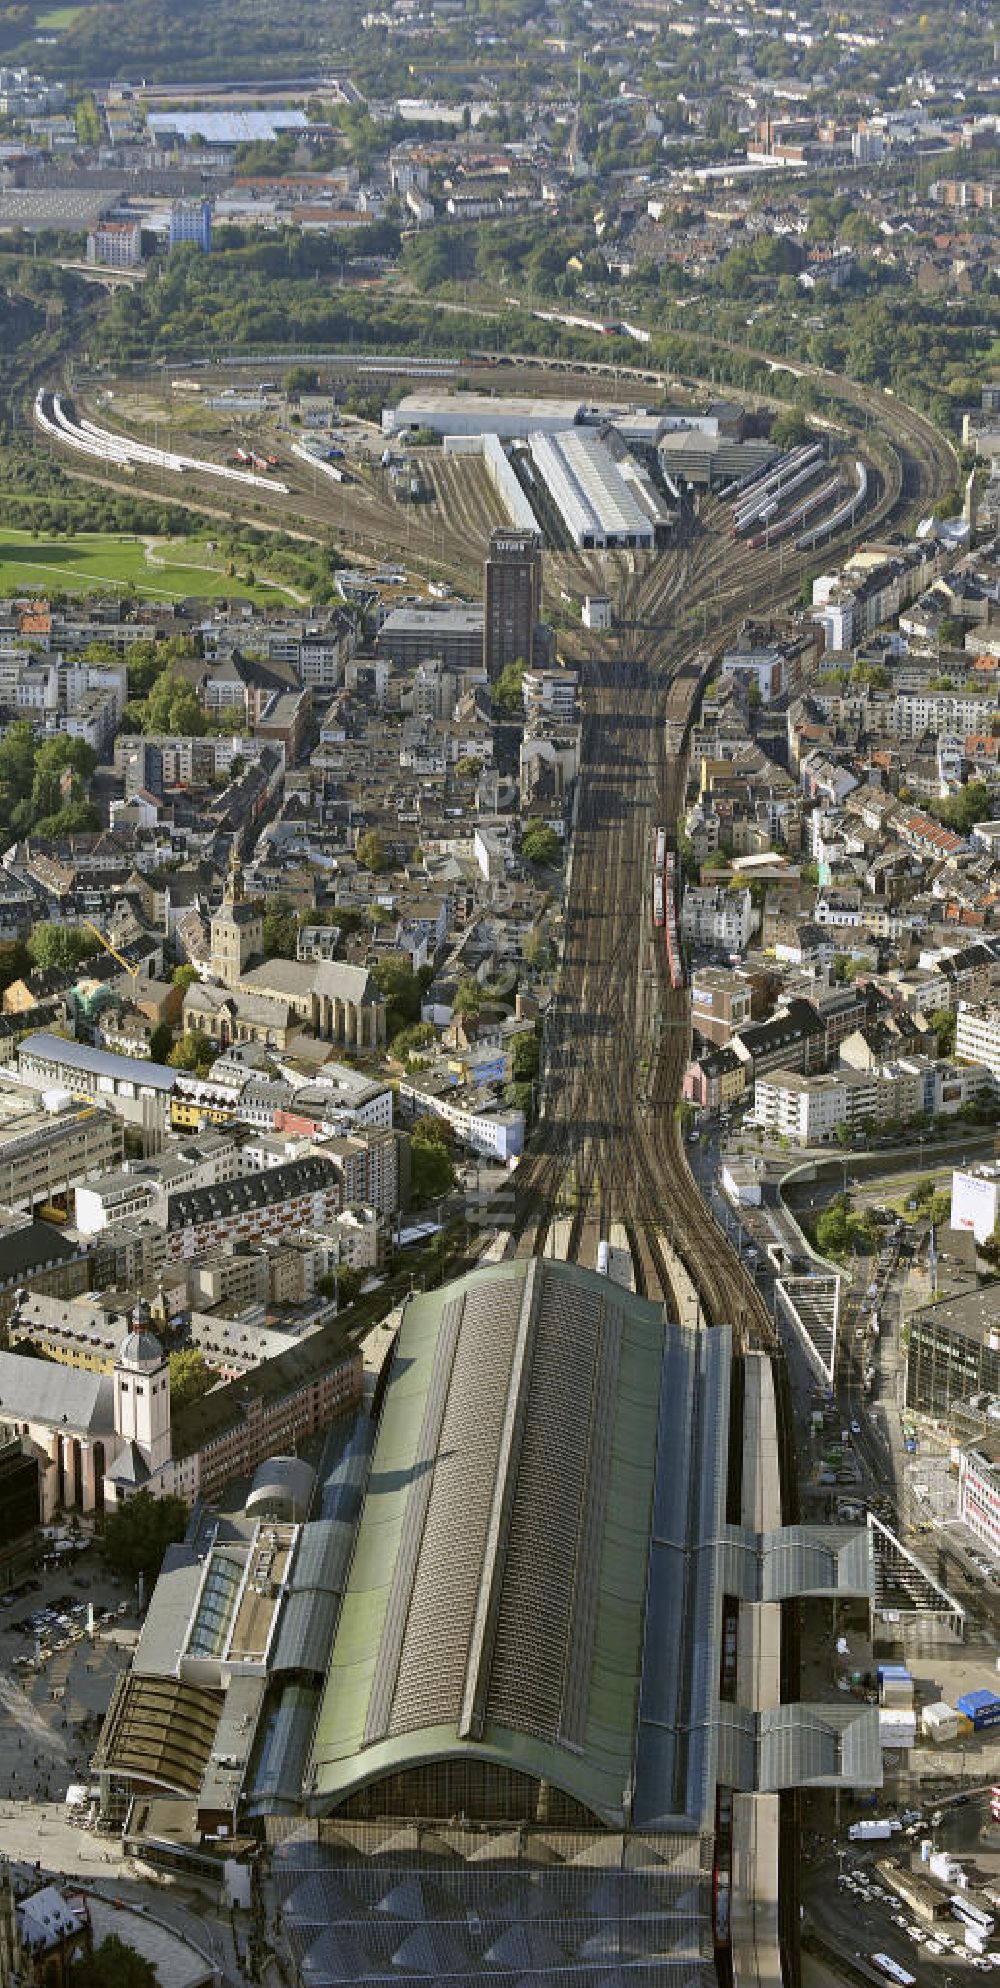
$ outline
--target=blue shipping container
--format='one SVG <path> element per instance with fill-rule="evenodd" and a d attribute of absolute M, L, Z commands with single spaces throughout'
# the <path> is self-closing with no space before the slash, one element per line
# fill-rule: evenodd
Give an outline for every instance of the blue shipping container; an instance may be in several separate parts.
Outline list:
<path fill-rule="evenodd" d="M 973 1721 L 974 1726 L 996 1723 L 1000 1718 L 1000 1697 L 990 1689 L 981 1688 L 961 1695 L 957 1701 L 957 1709 Z"/>

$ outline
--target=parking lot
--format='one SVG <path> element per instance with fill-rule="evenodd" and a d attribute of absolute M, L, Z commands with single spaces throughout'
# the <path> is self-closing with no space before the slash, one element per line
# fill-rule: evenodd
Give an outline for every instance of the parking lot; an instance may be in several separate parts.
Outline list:
<path fill-rule="evenodd" d="M 962 1924 L 953 1919 L 921 1923 L 870 1865 L 861 1864 L 853 1870 L 845 1869 L 838 1874 L 837 1883 L 845 1902 L 853 1898 L 864 1904 L 865 1938 L 892 1945 L 891 1925 L 896 1936 L 897 1952 L 900 1936 L 914 1952 L 920 1952 L 924 1958 L 945 1963 L 959 1959 L 971 1969 L 983 1973 L 1000 1970 L 1000 1953 L 975 1954 L 967 1951 Z"/>
<path fill-rule="evenodd" d="M 87 1781 L 94 1742 L 118 1674 L 129 1662 L 136 1635 L 135 1616 L 122 1585 L 105 1573 L 92 1546 L 84 1544 L 81 1552 L 48 1569 L 39 1569 L 12 1595 L 5 1595 L 0 1606 L 0 1802 L 61 1802 L 69 1786 Z"/>

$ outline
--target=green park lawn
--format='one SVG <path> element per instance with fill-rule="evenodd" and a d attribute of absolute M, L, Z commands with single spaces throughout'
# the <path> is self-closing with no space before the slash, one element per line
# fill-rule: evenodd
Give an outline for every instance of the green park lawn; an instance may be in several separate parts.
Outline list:
<path fill-rule="evenodd" d="M 82 533 L 67 537 L 35 538 L 29 531 L 0 526 L 0 597 L 25 592 L 69 592 L 96 587 L 130 589 L 145 597 L 167 599 L 194 595 L 216 597 L 243 596 L 264 603 L 290 598 L 287 589 L 257 581 L 252 585 L 226 573 L 199 542 L 187 539 L 157 541 L 149 557 L 143 540 L 112 534 Z"/>
<path fill-rule="evenodd" d="M 35 17 L 35 25 L 42 30 L 61 31 L 71 27 L 79 16 L 87 11 L 86 5 L 68 4 L 50 8 Z"/>

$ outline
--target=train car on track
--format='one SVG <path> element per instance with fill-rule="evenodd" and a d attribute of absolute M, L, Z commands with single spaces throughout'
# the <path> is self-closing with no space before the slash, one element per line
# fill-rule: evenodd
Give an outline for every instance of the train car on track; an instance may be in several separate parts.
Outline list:
<path fill-rule="evenodd" d="M 664 927 L 666 912 L 665 873 L 666 853 L 666 830 L 661 827 L 656 830 L 653 859 L 652 898 L 654 927 L 658 929 Z"/>
<path fill-rule="evenodd" d="M 715 1948 L 723 1948 L 729 1944 L 731 1926 L 731 1890 L 733 1835 L 733 1790 L 719 1786 L 716 1797 L 715 1846 L 713 1877 L 713 1937 Z"/>
<path fill-rule="evenodd" d="M 666 860 L 665 879 L 665 934 L 668 968 L 672 988 L 682 988 L 685 984 L 685 969 L 679 934 L 678 901 L 676 870 L 676 858 L 673 851 L 668 851 Z"/>
<path fill-rule="evenodd" d="M 795 531 L 817 509 L 828 503 L 836 494 L 840 487 L 839 478 L 835 475 L 818 490 L 798 504 L 792 512 L 772 522 L 767 520 L 765 530 L 757 532 L 746 541 L 751 550 L 759 550 L 778 543 Z M 763 513 L 759 522 L 766 522 Z"/>

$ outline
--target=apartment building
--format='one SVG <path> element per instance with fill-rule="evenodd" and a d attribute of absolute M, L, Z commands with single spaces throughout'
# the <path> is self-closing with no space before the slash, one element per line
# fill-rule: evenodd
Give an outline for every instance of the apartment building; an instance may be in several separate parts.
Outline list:
<path fill-rule="evenodd" d="M 296 1454 L 297 1446 L 325 1430 L 337 1416 L 354 1411 L 360 1403 L 362 1388 L 362 1356 L 346 1344 L 343 1329 L 335 1320 L 236 1381 L 214 1390 L 174 1414 L 172 1428 L 172 1460 L 163 1484 L 187 1500 L 215 1495 L 232 1477 L 248 1475 L 270 1456 Z"/>
<path fill-rule="evenodd" d="M 228 1240 L 216 1250 L 202 1255 L 192 1264 L 188 1273 L 188 1283 L 193 1298 L 205 1307 L 226 1304 L 234 1308 L 266 1304 L 270 1295 L 270 1267 L 273 1253 L 265 1247 Z"/>
<path fill-rule="evenodd" d="M 748 688 L 753 687 L 765 703 L 779 694 L 784 687 L 784 657 L 779 649 L 772 647 L 757 649 L 727 651 L 722 658 L 722 671 L 745 684 Z"/>
<path fill-rule="evenodd" d="M 955 1053 L 958 1059 L 985 1066 L 994 1085 L 1000 1087 L 1000 1007 L 993 1005 L 977 1005 L 960 1000 L 957 1007 Z"/>
<path fill-rule="evenodd" d="M 579 675 L 577 671 L 569 668 L 535 669 L 525 671 L 522 681 L 522 694 L 526 718 L 531 723 L 573 724 L 578 716 L 578 697 Z"/>
<path fill-rule="evenodd" d="M 333 1164 L 341 1185 L 341 1207 L 353 1204 L 370 1206 L 386 1217 L 392 1217 L 400 1207 L 400 1136 L 394 1131 L 372 1129 L 344 1137 L 323 1138 L 319 1149 Z"/>
<path fill-rule="evenodd" d="M 825 650 L 848 654 L 861 636 L 862 613 L 858 597 L 852 589 L 839 587 L 827 595 L 820 606 L 814 608 L 811 618 L 822 632 Z"/>
<path fill-rule="evenodd" d="M 11 1228 L 0 1234 L 0 1321 L 6 1319 L 20 1289 L 30 1285 L 33 1290 L 68 1299 L 87 1289 L 90 1264 L 84 1249 L 46 1221 L 27 1221 L 22 1228 Z"/>
<path fill-rule="evenodd" d="M 696 970 L 691 977 L 692 1020 L 698 1033 L 713 1043 L 726 1044 L 734 1032 L 750 1022 L 752 1013 L 752 991 L 749 981 L 726 969 L 708 967 Z"/>
<path fill-rule="evenodd" d="M 137 220 L 115 220 L 109 219 L 98 223 L 87 233 L 86 258 L 88 263 L 116 269 L 134 269 L 141 263 L 141 223 Z"/>
<path fill-rule="evenodd" d="M 413 717 L 421 721 L 450 722 L 454 714 L 462 678 L 453 670 L 447 669 L 439 659 L 431 659 L 418 666 L 414 674 L 411 693 Z"/>
<path fill-rule="evenodd" d="M 279 1242 L 305 1227 L 318 1227 L 338 1213 L 345 1197 L 340 1176 L 332 1159 L 316 1154 L 207 1188 L 173 1194 L 169 1197 L 167 1227 L 167 1261 L 188 1260 L 204 1252 L 215 1251 L 229 1239 Z"/>
<path fill-rule="evenodd" d="M 894 732 L 904 744 L 920 738 L 926 734 L 977 734 L 983 727 L 984 716 L 990 712 L 991 705 L 980 696 L 966 695 L 960 693 L 923 690 L 919 692 L 900 692 L 894 699 L 892 722 Z"/>
<path fill-rule="evenodd" d="M 743 1096 L 747 1087 L 748 1067 L 730 1046 L 711 1047 L 690 1064 L 683 1080 L 682 1094 L 685 1100 L 708 1112 L 723 1111 L 729 1108 Z"/>
<path fill-rule="evenodd" d="M 826 1143 L 835 1136 L 837 1128 L 847 1118 L 847 1084 L 841 1076 L 820 1074 L 809 1076 L 796 1071 L 778 1069 L 756 1080 L 752 1121 L 766 1129 L 772 1136 L 783 1137 L 802 1147 Z"/>
<path fill-rule="evenodd" d="M 440 659 L 445 668 L 460 672 L 481 667 L 484 636 L 484 618 L 482 607 L 457 606 L 443 609 L 396 608 L 389 613 L 376 637 L 374 650 L 380 659 L 388 659 L 399 669 L 407 669 L 432 659 Z"/>
<path fill-rule="evenodd" d="M 768 1019 L 743 1026 L 732 1036 L 732 1047 L 743 1062 L 749 1066 L 755 1081 L 776 1071 L 786 1070 L 811 1074 L 821 1070 L 827 1058 L 825 1031 L 813 1005 L 805 1000 L 795 998 Z"/>
<path fill-rule="evenodd" d="M 681 936 L 694 946 L 716 947 L 727 952 L 743 952 L 748 947 L 757 923 L 750 889 L 731 890 L 721 886 L 691 886 L 684 893 L 681 912 Z"/>
<path fill-rule="evenodd" d="M 1000 1556 L 1000 1434 L 989 1434 L 960 1451 L 959 1462 L 959 1487 L 958 1516 L 993 1554 Z"/>
<path fill-rule="evenodd" d="M 416 1116 L 428 1111 L 441 1118 L 452 1127 L 460 1142 L 474 1152 L 506 1162 L 520 1156 L 524 1146 L 525 1121 L 523 1111 L 497 1108 L 488 1100 L 468 1099 L 453 1089 L 442 1089 L 401 1080 L 398 1093 L 401 1106 L 409 1109 Z"/>
<path fill-rule="evenodd" d="M 923 1073 L 916 1063 L 899 1062 L 868 1069 L 846 1068 L 830 1074 L 807 1075 L 798 1071 L 776 1069 L 756 1078 L 753 1120 L 773 1133 L 802 1146 L 825 1143 L 835 1137 L 840 1126 L 855 1130 L 870 1122 L 880 1125 L 894 1121 L 906 1122 L 923 1110 L 925 1093 Z"/>
<path fill-rule="evenodd" d="M 147 1217 L 166 1226 L 169 1196 L 180 1191 L 211 1187 L 223 1181 L 235 1180 L 244 1170 L 239 1146 L 232 1137 L 210 1131 L 172 1147 L 158 1160 L 126 1161 L 122 1168 L 89 1179 L 76 1190 L 76 1223 L 82 1234 L 94 1235 L 109 1227 Z"/>
<path fill-rule="evenodd" d="M 21 1292 L 7 1324 L 11 1348 L 30 1346 L 58 1364 L 94 1373 L 112 1374 L 130 1322 L 128 1312 L 103 1298 L 84 1294 L 69 1302 L 32 1292 Z M 297 1337 L 245 1317 L 191 1311 L 185 1343 L 202 1353 L 209 1367 L 224 1380 L 234 1380 L 294 1347 Z"/>

